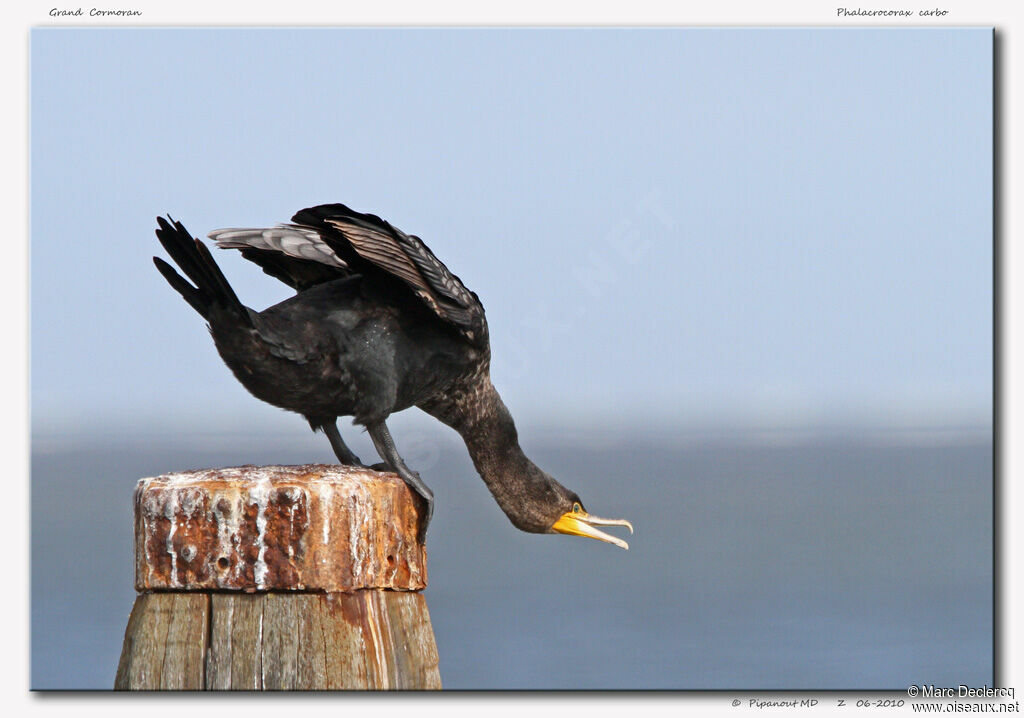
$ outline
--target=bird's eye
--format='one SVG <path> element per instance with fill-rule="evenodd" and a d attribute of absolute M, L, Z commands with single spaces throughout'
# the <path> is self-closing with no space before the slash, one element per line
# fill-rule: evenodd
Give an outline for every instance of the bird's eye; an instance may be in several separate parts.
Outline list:
<path fill-rule="evenodd" d="M 576 501 L 573 505 L 573 512 L 576 513 L 583 513 L 583 509 L 580 503 Z"/>

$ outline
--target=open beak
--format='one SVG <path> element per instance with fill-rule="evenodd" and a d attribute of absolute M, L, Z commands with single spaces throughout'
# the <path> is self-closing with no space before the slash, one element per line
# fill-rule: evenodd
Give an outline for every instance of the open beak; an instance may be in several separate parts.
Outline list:
<path fill-rule="evenodd" d="M 564 514 L 554 523 L 551 530 L 558 533 L 588 537 L 607 542 L 628 550 L 628 543 L 594 527 L 598 526 L 625 526 L 633 534 L 633 527 L 629 521 L 622 519 L 609 519 L 593 516 L 585 512 L 570 511 Z"/>

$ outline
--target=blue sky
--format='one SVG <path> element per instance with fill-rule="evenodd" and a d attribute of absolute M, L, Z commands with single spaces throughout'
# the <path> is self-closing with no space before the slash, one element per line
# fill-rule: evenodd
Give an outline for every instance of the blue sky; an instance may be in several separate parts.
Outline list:
<path fill-rule="evenodd" d="M 152 426 L 181 428 L 273 425 L 283 415 L 249 397 L 222 365 L 200 320 L 153 269 L 155 215 L 169 212 L 200 237 L 216 227 L 272 225 L 311 203 L 338 201 L 379 214 L 423 239 L 483 299 L 491 326 L 494 381 L 520 421 L 574 421 L 602 426 L 731 422 L 778 426 L 839 422 L 955 426 L 988 421 L 992 377 L 992 33 L 983 29 L 404 30 L 33 29 L 31 41 L 32 405 L 35 431 Z M 290 292 L 235 255 L 215 255 L 244 302 L 261 310 Z"/>

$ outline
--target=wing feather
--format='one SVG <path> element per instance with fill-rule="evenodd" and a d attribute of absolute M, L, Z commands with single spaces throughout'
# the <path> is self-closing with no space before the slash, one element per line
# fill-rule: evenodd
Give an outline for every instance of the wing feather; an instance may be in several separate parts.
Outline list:
<path fill-rule="evenodd" d="M 472 343 L 487 346 L 488 335 L 484 309 L 476 294 L 469 290 L 432 252 L 418 236 L 408 235 L 375 215 L 356 212 L 341 204 L 312 206 L 295 214 L 291 223 L 268 228 L 237 228 L 217 230 L 208 235 L 222 249 L 240 249 L 243 257 L 259 265 L 264 271 L 299 290 L 324 282 L 354 274 L 362 274 L 367 280 L 386 275 L 401 281 L 438 317 L 454 326 Z"/>
<path fill-rule="evenodd" d="M 269 228 L 236 228 L 216 230 L 207 235 L 222 249 L 240 249 L 243 257 L 257 264 L 268 274 L 299 290 L 324 282 L 351 275 L 352 271 L 346 262 L 322 239 L 317 231 L 306 227 L 282 224 Z"/>
<path fill-rule="evenodd" d="M 460 279 L 449 270 L 417 236 L 406 234 L 378 217 L 354 212 L 343 205 L 329 205 L 303 210 L 292 221 L 300 223 L 313 217 L 318 223 L 334 230 L 330 235 L 321 234 L 333 247 L 336 236 L 344 240 L 360 258 L 406 283 L 427 306 L 442 319 L 454 325 L 472 342 L 487 342 L 487 328 L 484 310 L 476 294 L 467 289 Z"/>

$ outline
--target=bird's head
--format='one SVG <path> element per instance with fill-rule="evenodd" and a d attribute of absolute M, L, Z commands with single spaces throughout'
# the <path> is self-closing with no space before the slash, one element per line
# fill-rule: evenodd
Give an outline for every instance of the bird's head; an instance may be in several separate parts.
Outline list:
<path fill-rule="evenodd" d="M 523 466 L 517 480 L 504 482 L 499 486 L 491 486 L 499 504 L 514 525 L 521 530 L 534 533 L 554 533 L 588 537 L 613 544 L 628 550 L 627 542 L 598 528 L 608 526 L 622 526 L 633 532 L 632 524 L 624 519 L 610 519 L 592 515 L 587 512 L 580 497 L 527 460 Z"/>
<path fill-rule="evenodd" d="M 622 526 L 633 532 L 632 524 L 624 519 L 608 519 L 588 514 L 579 495 L 565 487 L 531 461 L 524 453 L 518 442 L 518 435 L 511 415 L 486 376 L 478 390 L 470 396 L 469 410 L 471 419 L 454 424 L 464 438 L 475 466 L 502 510 L 514 526 L 523 531 L 534 533 L 555 533 L 589 537 L 629 549 L 626 542 L 601 530 L 598 526 Z"/>

